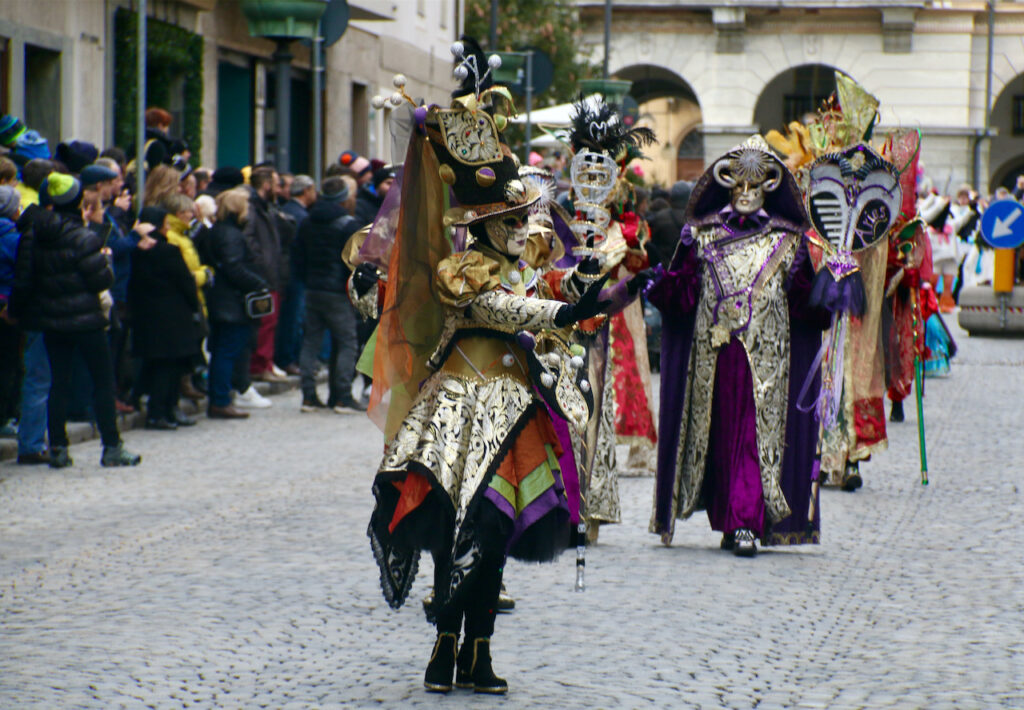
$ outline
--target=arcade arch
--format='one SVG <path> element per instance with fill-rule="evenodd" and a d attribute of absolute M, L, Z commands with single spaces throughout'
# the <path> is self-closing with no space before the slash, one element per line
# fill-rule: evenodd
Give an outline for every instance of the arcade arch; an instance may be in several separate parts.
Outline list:
<path fill-rule="evenodd" d="M 780 130 L 790 122 L 802 120 L 804 116 L 817 110 L 821 105 L 836 89 L 835 67 L 825 64 L 804 64 L 792 67 L 778 74 L 766 84 L 760 93 L 753 113 L 753 122 L 762 134 L 772 129 Z"/>
<path fill-rule="evenodd" d="M 990 180 L 988 187 L 990 192 L 1001 186 L 1007 187 L 1012 191 L 1015 186 L 1017 176 L 1024 173 L 1024 74 L 1019 74 L 1005 85 L 993 104 L 991 119 L 991 124 L 998 134 L 990 140 L 989 157 Z"/>
<path fill-rule="evenodd" d="M 637 101 L 641 120 L 654 129 L 659 139 L 658 145 L 646 151 L 651 163 L 643 167 L 654 182 L 667 187 L 681 179 L 693 179 L 704 170 L 703 140 L 700 132 L 702 113 L 698 97 L 692 86 L 684 78 L 667 68 L 653 65 L 633 65 L 616 71 L 615 78 L 634 82 L 629 93 Z"/>

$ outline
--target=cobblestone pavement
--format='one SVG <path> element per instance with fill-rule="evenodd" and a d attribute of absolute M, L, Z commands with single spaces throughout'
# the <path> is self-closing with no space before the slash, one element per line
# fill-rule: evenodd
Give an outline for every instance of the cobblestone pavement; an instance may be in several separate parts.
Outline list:
<path fill-rule="evenodd" d="M 504 700 L 457 692 L 440 699 L 421 690 L 421 675 L 433 641 L 418 604 L 430 582 L 425 563 L 409 604 L 396 614 L 383 602 L 365 533 L 371 503 L 370 486 L 382 439 L 361 415 L 299 414 L 297 393 L 286 394 L 245 422 L 213 422 L 175 433 L 135 431 L 126 438 L 145 458 L 138 469 L 101 470 L 97 441 L 72 447 L 76 467 L 63 471 L 0 464 L 0 708 L 346 707 L 787 708 L 1024 708 L 1024 598 L 1021 409 L 1024 393 L 1024 340 L 971 339 L 959 331 L 961 352 L 950 378 L 928 381 L 930 487 L 919 485 L 913 406 L 905 424 L 892 426 L 890 450 L 862 468 L 866 486 L 855 494 L 824 491 L 824 543 L 814 548 L 773 549 L 747 561 L 722 553 L 702 516 L 679 525 L 674 546 L 666 549 L 647 531 L 652 479 L 623 479 L 623 524 L 603 529 L 599 545 L 589 551 L 586 593 L 573 593 L 573 555 L 546 566 L 509 563 L 506 582 L 520 604 L 514 614 L 501 616 L 494 640 L 496 669 L 510 680 L 511 692 Z"/>

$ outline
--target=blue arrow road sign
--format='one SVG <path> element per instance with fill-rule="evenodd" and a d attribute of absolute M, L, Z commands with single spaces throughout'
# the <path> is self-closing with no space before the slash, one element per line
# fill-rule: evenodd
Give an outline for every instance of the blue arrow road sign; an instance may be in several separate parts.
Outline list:
<path fill-rule="evenodd" d="M 982 234 L 987 242 L 997 248 L 1008 248 L 1012 249 L 1024 244 L 1024 206 L 1012 199 L 1003 199 L 991 203 L 982 216 L 981 226 Z"/>

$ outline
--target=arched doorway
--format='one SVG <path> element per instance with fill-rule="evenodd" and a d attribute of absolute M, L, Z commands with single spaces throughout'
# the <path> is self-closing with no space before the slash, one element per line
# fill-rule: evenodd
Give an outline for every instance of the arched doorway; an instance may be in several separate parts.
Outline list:
<path fill-rule="evenodd" d="M 753 122 L 762 134 L 772 129 L 781 129 L 790 122 L 803 120 L 807 114 L 815 112 L 821 105 L 836 89 L 835 68 L 822 64 L 807 64 L 791 68 L 774 77 L 761 92 L 754 110 Z"/>
<path fill-rule="evenodd" d="M 703 133 L 697 125 L 686 130 L 678 141 L 676 176 L 676 180 L 696 180 L 704 172 L 704 150 Z"/>
<path fill-rule="evenodd" d="M 991 122 L 998 134 L 990 140 L 989 191 L 994 192 L 996 188 L 1003 186 L 1013 190 L 1018 175 L 1024 174 L 1024 73 L 1016 77 L 1005 86 L 993 104 Z"/>
<path fill-rule="evenodd" d="M 687 179 L 679 174 L 680 164 L 681 140 L 693 135 L 686 149 L 689 161 L 699 161 L 700 167 L 698 174 L 703 171 L 703 146 L 701 132 L 693 130 L 701 125 L 702 116 L 699 100 L 691 85 L 679 75 L 664 67 L 652 65 L 635 65 L 616 71 L 615 78 L 633 81 L 630 94 L 639 104 L 640 121 L 654 130 L 658 138 L 659 144 L 645 150 L 650 162 L 643 168 L 654 183 L 667 187 L 680 179 Z M 693 144 L 694 140 L 701 142 L 697 149 Z"/>

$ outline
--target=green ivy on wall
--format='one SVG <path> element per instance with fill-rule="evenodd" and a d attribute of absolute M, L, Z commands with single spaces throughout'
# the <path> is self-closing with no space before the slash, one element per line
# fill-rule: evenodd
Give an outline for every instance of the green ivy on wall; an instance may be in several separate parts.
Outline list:
<path fill-rule="evenodd" d="M 192 164 L 198 165 L 202 142 L 203 58 L 203 41 L 201 36 L 177 26 L 147 17 L 146 27 L 147 57 L 146 107 L 153 106 L 167 107 L 174 79 L 184 78 L 184 126 L 172 126 L 171 135 L 181 135 L 189 145 Z M 136 143 L 137 111 L 137 13 L 122 7 L 117 9 L 115 16 L 115 143 L 132 154 Z"/>

